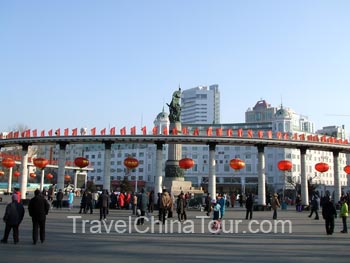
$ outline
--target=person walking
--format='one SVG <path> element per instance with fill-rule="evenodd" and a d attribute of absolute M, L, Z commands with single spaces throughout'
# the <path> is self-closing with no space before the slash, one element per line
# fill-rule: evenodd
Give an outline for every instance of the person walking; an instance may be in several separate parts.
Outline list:
<path fill-rule="evenodd" d="M 14 245 L 15 243 L 16 245 L 19 241 L 19 226 L 21 223 L 23 219 L 25 212 L 24 208 L 22 204 L 23 203 L 18 203 L 18 195 L 13 193 L 12 198 L 12 202 L 6 206 L 5 213 L 3 219 L 3 220 L 6 224 L 3 238 L 0 243 L 7 243 L 8 241 L 8 237 L 10 233 L 10 232 L 12 228 L 13 234 Z"/>
<path fill-rule="evenodd" d="M 302 212 L 302 201 L 301 196 L 299 193 L 296 198 L 295 205 L 296 203 L 296 211 L 298 212 Z"/>
<path fill-rule="evenodd" d="M 343 233 L 347 233 L 348 232 L 347 228 L 347 224 L 348 210 L 347 199 L 345 195 L 343 198 L 342 196 L 341 203 L 340 216 L 342 219 L 343 227 L 342 231 L 339 232 Z"/>
<path fill-rule="evenodd" d="M 166 217 L 167 213 L 172 205 L 172 200 L 169 194 L 165 188 L 163 188 L 162 193 L 160 199 L 159 209 L 160 213 L 160 221 L 163 223 L 161 224 L 165 224 Z"/>
<path fill-rule="evenodd" d="M 280 203 L 278 199 L 278 195 L 279 194 L 275 193 L 271 201 L 271 206 L 273 210 L 273 219 L 276 220 L 277 218 L 277 210 L 280 206 Z"/>
<path fill-rule="evenodd" d="M 327 235 L 332 235 L 334 231 L 335 218 L 337 214 L 336 211 L 336 209 L 329 196 L 325 196 L 323 200 L 324 200 L 322 206 L 322 214 L 323 218 L 325 221 L 325 226 Z"/>
<path fill-rule="evenodd" d="M 250 221 L 252 219 L 253 211 L 253 195 L 251 193 L 248 196 L 247 200 L 246 198 L 246 218 L 247 220 L 249 216 Z"/>
<path fill-rule="evenodd" d="M 307 217 L 311 218 L 314 212 L 315 214 L 315 218 L 313 219 L 318 220 L 319 220 L 318 209 L 319 211 L 319 199 L 317 195 L 318 194 L 314 194 L 311 202 L 311 211 L 309 216 Z"/>
<path fill-rule="evenodd" d="M 149 194 L 149 200 L 148 211 L 149 213 L 153 213 L 154 209 L 154 191 L 152 190 Z"/>
<path fill-rule="evenodd" d="M 220 205 L 220 219 L 222 219 L 225 213 L 226 201 L 226 199 L 224 195 L 220 194 L 219 193 L 217 201 Z"/>
<path fill-rule="evenodd" d="M 205 199 L 205 207 L 206 215 L 209 217 L 212 210 L 211 197 L 210 193 L 208 193 Z"/>
<path fill-rule="evenodd" d="M 62 203 L 64 195 L 62 189 L 59 189 L 59 190 L 56 195 L 56 206 L 58 210 L 58 208 L 62 209 Z"/>
<path fill-rule="evenodd" d="M 70 190 L 68 194 L 68 209 L 71 210 L 73 208 L 74 196 L 73 190 Z"/>
<path fill-rule="evenodd" d="M 137 222 L 137 225 L 142 225 L 144 224 L 144 220 L 146 212 L 148 208 L 149 202 L 149 198 L 147 194 L 144 189 L 144 188 L 141 189 L 141 193 L 137 198 L 137 209 L 140 210 L 140 217 Z"/>
<path fill-rule="evenodd" d="M 86 214 L 89 210 L 91 215 L 93 212 L 93 196 L 91 192 L 92 191 L 87 191 L 86 198 L 86 208 L 85 212 Z"/>
<path fill-rule="evenodd" d="M 80 203 L 80 207 L 79 214 L 83 213 L 81 212 L 86 213 L 87 199 L 87 194 L 85 190 L 82 195 L 81 201 Z"/>
<path fill-rule="evenodd" d="M 37 242 L 38 238 L 38 232 L 40 228 L 40 240 L 42 244 L 45 240 L 45 232 L 46 216 L 49 212 L 50 206 L 47 200 L 41 195 L 39 190 L 38 189 L 34 191 L 34 196 L 29 202 L 28 207 L 29 215 L 31 216 L 32 220 L 33 229 L 32 230 L 32 237 L 34 246 Z"/>
<path fill-rule="evenodd" d="M 104 189 L 99 197 L 98 204 L 100 211 L 100 221 L 104 220 L 104 221 L 106 220 L 106 216 L 108 212 L 109 202 L 109 196 L 107 190 Z"/>
<path fill-rule="evenodd" d="M 186 221 L 187 219 L 186 210 L 186 206 L 187 206 L 185 197 L 183 192 L 181 192 L 178 197 L 177 199 L 176 208 L 178 216 L 178 220 L 181 222 Z"/>

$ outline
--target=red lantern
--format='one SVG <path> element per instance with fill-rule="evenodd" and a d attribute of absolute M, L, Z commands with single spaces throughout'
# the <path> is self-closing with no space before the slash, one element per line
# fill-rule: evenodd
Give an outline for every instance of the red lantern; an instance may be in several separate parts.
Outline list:
<path fill-rule="evenodd" d="M 6 173 L 4 171 L 0 170 L 0 176 L 2 176 Z"/>
<path fill-rule="evenodd" d="M 131 157 L 127 157 L 124 161 L 124 165 L 129 169 L 135 169 L 137 166 L 138 168 L 139 162 L 136 158 Z"/>
<path fill-rule="evenodd" d="M 15 166 L 15 161 L 11 158 L 4 158 L 2 161 L 2 166 L 6 167 L 7 168 L 11 168 Z"/>
<path fill-rule="evenodd" d="M 230 162 L 230 167 L 237 171 L 238 170 L 243 169 L 245 166 L 245 162 L 242 160 L 238 158 L 233 158 L 235 159 L 231 159 Z"/>
<path fill-rule="evenodd" d="M 78 157 L 74 160 L 74 164 L 79 167 L 82 168 L 83 168 L 89 165 L 89 160 L 83 157 Z"/>
<path fill-rule="evenodd" d="M 20 176 L 20 172 L 19 171 L 15 171 L 13 174 L 13 176 L 18 177 Z"/>
<path fill-rule="evenodd" d="M 64 177 L 65 181 L 70 181 L 71 178 L 70 175 L 65 175 Z"/>
<path fill-rule="evenodd" d="M 53 179 L 54 176 L 50 173 L 49 172 L 46 176 L 46 178 L 50 180 Z"/>
<path fill-rule="evenodd" d="M 327 163 L 319 162 L 321 163 L 317 163 L 315 166 L 315 169 L 319 172 L 324 173 L 322 172 L 327 172 L 329 169 L 329 165 Z"/>
<path fill-rule="evenodd" d="M 179 167 L 183 169 L 189 169 L 193 167 L 194 165 L 194 160 L 190 158 L 184 158 L 180 160 L 179 163 Z"/>
<path fill-rule="evenodd" d="M 289 171 L 291 170 L 293 166 L 291 161 L 285 160 L 280 160 L 282 161 L 278 162 L 278 166 L 277 164 L 279 170 L 284 171 Z"/>
<path fill-rule="evenodd" d="M 350 174 L 350 165 L 346 165 L 344 168 L 345 173 Z"/>
<path fill-rule="evenodd" d="M 34 165 L 38 168 L 40 169 L 44 169 L 47 165 L 49 161 L 47 159 L 43 158 L 35 158 L 33 161 Z"/>
<path fill-rule="evenodd" d="M 33 178 L 37 177 L 36 176 L 36 174 L 34 173 L 30 173 L 30 177 Z"/>

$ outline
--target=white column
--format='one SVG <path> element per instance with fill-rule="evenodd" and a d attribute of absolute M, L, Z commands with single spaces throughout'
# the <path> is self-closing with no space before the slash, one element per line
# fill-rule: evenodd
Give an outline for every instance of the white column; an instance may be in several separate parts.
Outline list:
<path fill-rule="evenodd" d="M 28 162 L 28 149 L 29 145 L 25 145 L 22 145 L 22 151 L 21 170 L 21 186 L 20 184 L 21 199 L 26 199 L 27 186 L 28 178 L 28 166 L 27 168 Z"/>
<path fill-rule="evenodd" d="M 156 153 L 156 172 L 155 179 L 154 200 L 156 201 L 158 197 L 158 193 L 162 193 L 162 155 L 163 143 L 156 143 L 157 148 Z"/>
<path fill-rule="evenodd" d="M 339 152 L 335 151 L 333 153 L 333 160 L 334 172 L 333 170 L 334 176 L 334 198 L 333 203 L 336 204 L 337 204 L 340 199 L 341 195 L 341 186 L 339 168 Z"/>
<path fill-rule="evenodd" d="M 8 186 L 7 191 L 9 194 L 12 190 L 12 182 L 13 172 L 13 168 L 11 168 L 13 167 L 9 168 L 8 183 Z"/>
<path fill-rule="evenodd" d="M 60 143 L 59 146 L 59 151 L 58 166 L 57 183 L 58 190 L 59 189 L 64 189 L 64 184 L 65 166 L 65 160 L 66 156 L 65 152 L 66 148 L 66 144 L 64 143 Z"/>
<path fill-rule="evenodd" d="M 41 175 L 40 188 L 41 193 L 43 191 L 44 179 L 45 172 L 44 167 L 41 171 Z"/>
<path fill-rule="evenodd" d="M 265 165 L 264 150 L 264 146 L 262 145 L 260 145 L 256 148 L 258 148 L 258 205 L 262 205 L 264 206 L 266 205 L 266 201 L 265 182 Z"/>
<path fill-rule="evenodd" d="M 77 187 L 77 179 L 79 171 L 80 170 L 75 170 L 74 177 L 74 189 L 78 188 Z"/>
<path fill-rule="evenodd" d="M 302 205 L 307 206 L 309 205 L 309 199 L 308 186 L 306 172 L 306 154 L 307 148 L 300 148 L 301 158 L 301 193 Z"/>
<path fill-rule="evenodd" d="M 209 145 L 209 176 L 208 189 L 208 193 L 213 197 L 211 198 L 216 198 L 216 180 L 215 169 L 216 165 L 215 158 L 215 152 L 216 144 L 212 143 L 210 144 Z"/>
<path fill-rule="evenodd" d="M 111 189 L 110 184 L 110 172 L 111 154 L 111 145 L 113 145 L 109 142 L 105 142 L 104 144 L 105 146 L 105 150 L 104 167 L 104 179 L 103 188 L 107 190 L 108 190 L 109 193 Z"/>

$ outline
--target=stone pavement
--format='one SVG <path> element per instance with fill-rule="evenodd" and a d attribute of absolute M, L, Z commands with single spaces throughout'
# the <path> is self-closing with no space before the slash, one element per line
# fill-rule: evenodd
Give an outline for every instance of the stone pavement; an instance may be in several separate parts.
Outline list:
<path fill-rule="evenodd" d="M 141 226 L 134 226 L 134 218 L 129 210 L 110 210 L 107 221 L 101 224 L 97 210 L 92 214 L 78 214 L 79 198 L 75 199 L 76 208 L 70 212 L 66 207 L 61 210 L 51 209 L 47 218 L 45 243 L 32 244 L 31 233 L 31 220 L 26 206 L 26 215 L 20 227 L 20 242 L 14 245 L 11 232 L 8 244 L 0 244 L 0 262 L 67 262 L 80 261 L 85 263 L 96 262 L 233 262 L 349 262 L 350 251 L 349 247 L 350 243 L 349 234 L 341 234 L 341 218 L 336 219 L 335 233 L 331 236 L 325 235 L 324 219 L 316 220 L 308 218 L 308 211 L 297 213 L 292 206 L 278 212 L 279 222 L 287 222 L 283 233 L 282 223 L 274 230 L 272 211 L 264 211 L 254 212 L 252 221 L 245 219 L 245 210 L 241 208 L 229 208 L 225 214 L 225 224 L 220 234 L 212 234 L 208 228 L 209 219 L 204 217 L 204 212 L 192 210 L 188 212 L 189 222 L 178 224 L 168 220 L 165 226 L 149 221 Z M 0 205 L 0 217 L 4 214 L 5 205 L 9 200 L 9 196 L 4 196 L 3 201 Z M 0 223 L 0 235 L 2 239 L 5 224 Z M 73 225 L 75 216 L 75 230 Z"/>

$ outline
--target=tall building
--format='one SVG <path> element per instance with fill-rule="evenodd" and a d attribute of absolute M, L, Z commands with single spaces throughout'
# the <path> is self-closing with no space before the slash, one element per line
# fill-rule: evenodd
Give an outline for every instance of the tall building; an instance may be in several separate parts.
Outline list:
<path fill-rule="evenodd" d="M 181 104 L 181 124 L 187 124 L 189 123 L 194 124 L 220 124 L 220 94 L 218 85 L 215 84 L 208 87 L 206 86 L 200 86 L 182 91 Z"/>

